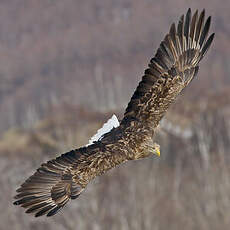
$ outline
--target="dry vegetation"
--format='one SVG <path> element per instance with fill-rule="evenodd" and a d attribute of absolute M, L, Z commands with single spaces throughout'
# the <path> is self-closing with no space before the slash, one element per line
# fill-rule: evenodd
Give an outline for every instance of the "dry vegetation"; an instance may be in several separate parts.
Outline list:
<path fill-rule="evenodd" d="M 228 10 L 230 4 L 226 1 L 226 12 L 217 0 L 201 1 L 175 0 L 171 1 L 129 0 L 75 1 L 77 0 L 37 1 L 17 0 L 19 1 L 0 1 L 0 50 L 1 54 L 0 63 L 0 111 L 1 115 L 0 132 L 16 125 L 25 126 L 31 126 L 34 121 L 45 117 L 50 105 L 60 105 L 64 103 L 94 107 L 95 110 L 108 110 L 116 108 L 124 108 L 139 80 L 147 63 L 156 50 L 172 22 L 178 19 L 179 15 L 185 12 L 188 7 L 197 8 L 206 8 L 208 14 L 213 15 L 212 31 L 216 32 L 216 39 L 208 55 L 202 63 L 199 81 L 195 81 L 193 85 L 193 94 L 188 93 L 191 100 L 197 100 L 208 89 L 212 91 L 220 91 L 225 85 L 230 83 L 229 55 L 230 51 L 229 40 L 230 28 L 228 22 L 230 17 Z"/>
<path fill-rule="evenodd" d="M 219 1 L 187 1 L 183 0 L 165 1 L 119 1 L 108 0 L 96 1 L 76 1 L 72 0 L 62 1 L 31 1 L 0 1 L 0 51 L 4 55 L 0 55 L 0 199 L 2 209 L 0 216 L 0 229 L 34 230 L 43 229 L 118 230 L 166 230 L 194 229 L 209 230 L 228 230 L 230 225 L 230 83 L 229 55 L 230 51 L 229 2 L 225 2 L 225 11 Z M 63 152 L 86 144 L 90 136 L 115 112 L 122 117 L 123 110 L 129 99 L 149 59 L 172 22 L 189 7 L 207 9 L 207 13 L 213 16 L 212 30 L 216 32 L 214 45 L 204 61 L 198 76 L 179 99 L 177 104 L 173 106 L 162 123 L 156 138 L 161 145 L 162 156 L 159 160 L 151 158 L 125 164 L 94 181 L 77 200 L 70 202 L 64 210 L 53 218 L 45 218 L 37 219 L 24 213 L 22 209 L 11 205 L 17 186 L 43 162 Z"/>
<path fill-rule="evenodd" d="M 0 143 L 1 158 L 0 165 L 1 175 L 0 182 L 1 188 L 0 193 L 1 203 L 5 211 L 0 214 L 1 224 L 5 229 L 119 229 L 127 230 L 132 229 L 166 229 L 170 226 L 171 230 L 184 229 L 185 225 L 187 230 L 198 229 L 206 230 L 215 229 L 227 230 L 230 224 L 230 158 L 228 154 L 230 139 L 229 109 L 225 109 L 219 106 L 218 112 L 211 105 L 206 105 L 205 110 L 197 109 L 197 115 L 187 123 L 185 117 L 175 113 L 172 108 L 168 117 L 177 117 L 186 125 L 182 126 L 177 126 L 173 129 L 168 129 L 163 122 L 157 137 L 162 149 L 162 157 L 158 159 L 149 158 L 145 160 L 128 163 L 95 180 L 77 200 L 70 202 L 64 210 L 53 218 L 45 218 L 37 219 L 24 213 L 22 209 L 12 205 L 12 198 L 15 193 L 15 188 L 42 162 L 54 157 L 56 154 L 86 143 L 88 139 L 102 123 L 97 120 L 103 121 L 112 114 L 102 114 L 80 108 L 76 109 L 66 107 L 64 111 L 58 111 L 58 116 L 53 116 L 54 112 L 44 120 L 37 123 L 34 129 L 28 130 L 19 129 L 8 131 Z M 9 139 L 13 145 L 3 146 Z M 183 134 L 186 130 L 191 132 L 189 136 Z M 173 127 L 175 122 L 167 120 Z M 81 116 L 81 123 L 75 118 Z M 191 111 L 195 108 L 190 105 Z M 174 132 L 177 128 L 181 131 Z"/>

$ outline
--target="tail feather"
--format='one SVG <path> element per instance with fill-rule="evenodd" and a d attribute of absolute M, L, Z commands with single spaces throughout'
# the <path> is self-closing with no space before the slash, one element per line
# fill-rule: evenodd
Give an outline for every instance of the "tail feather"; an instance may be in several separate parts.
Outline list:
<path fill-rule="evenodd" d="M 105 123 L 104 124 L 98 131 L 97 129 L 97 133 L 93 136 L 91 138 L 89 141 L 89 143 L 85 146 L 88 146 L 101 139 L 106 133 L 110 132 L 113 128 L 117 128 L 120 124 L 115 114 Z"/>

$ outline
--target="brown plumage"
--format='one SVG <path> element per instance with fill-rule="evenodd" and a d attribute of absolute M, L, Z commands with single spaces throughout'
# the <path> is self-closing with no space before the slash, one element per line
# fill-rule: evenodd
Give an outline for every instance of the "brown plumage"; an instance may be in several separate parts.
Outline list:
<path fill-rule="evenodd" d="M 40 216 L 45 214 L 51 216 L 58 212 L 69 200 L 77 198 L 91 180 L 112 168 L 126 161 L 138 159 L 155 154 L 159 155 L 159 145 L 153 142 L 153 138 L 157 125 L 169 107 L 179 94 L 189 83 L 197 73 L 199 68 L 198 64 L 204 56 L 213 41 L 214 35 L 208 36 L 211 19 L 209 16 L 205 23 L 205 13 L 204 9 L 199 16 L 197 10 L 191 18 L 191 10 L 189 9 L 185 17 L 182 15 L 177 26 L 173 23 L 168 34 L 165 37 L 156 53 L 155 57 L 151 59 L 143 77 L 131 99 L 125 112 L 124 117 L 119 127 L 113 129 L 107 133 L 99 140 L 88 146 L 73 150 L 62 155 L 41 165 L 34 174 L 23 183 L 17 191 L 14 204 L 19 205 L 25 208 L 27 213 L 35 213 L 35 216 Z"/>

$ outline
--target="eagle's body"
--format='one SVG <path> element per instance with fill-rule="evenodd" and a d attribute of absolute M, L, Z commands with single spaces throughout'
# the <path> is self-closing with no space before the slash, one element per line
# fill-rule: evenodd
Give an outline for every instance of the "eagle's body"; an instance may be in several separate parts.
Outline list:
<path fill-rule="evenodd" d="M 151 59 L 150 64 L 129 103 L 120 125 L 103 135 L 99 139 L 88 146 L 73 150 L 45 163 L 28 179 L 21 186 L 17 191 L 15 204 L 20 205 L 27 209 L 27 213 L 34 212 L 36 217 L 45 214 L 51 216 L 58 212 L 70 199 L 77 198 L 91 180 L 122 163 L 130 160 L 134 160 L 146 157 L 155 154 L 159 155 L 159 145 L 153 142 L 155 132 L 158 125 L 168 108 L 180 93 L 189 83 L 198 72 L 198 64 L 203 57 L 210 46 L 214 37 L 214 33 L 207 39 L 210 23 L 210 17 L 204 22 L 204 11 L 198 16 L 197 10 L 192 18 L 190 8 L 185 17 L 181 17 L 177 27 L 173 24 L 153 59 Z"/>

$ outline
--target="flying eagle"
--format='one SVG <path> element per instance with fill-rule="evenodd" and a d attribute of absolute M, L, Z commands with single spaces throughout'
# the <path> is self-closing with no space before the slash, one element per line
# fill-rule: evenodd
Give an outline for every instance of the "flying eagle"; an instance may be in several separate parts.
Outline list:
<path fill-rule="evenodd" d="M 127 107 L 123 118 L 120 124 L 115 115 L 104 125 L 90 141 L 88 145 L 68 152 L 41 165 L 32 176 L 27 179 L 17 190 L 15 205 L 20 205 L 26 209 L 26 213 L 34 213 L 36 217 L 44 215 L 51 216 L 57 213 L 70 199 L 74 199 L 78 197 L 86 187 L 88 183 L 96 177 L 115 167 L 120 164 L 130 160 L 135 160 L 147 157 L 153 154 L 160 156 L 160 146 L 154 142 L 154 136 L 157 126 L 169 107 L 180 93 L 191 81 L 198 74 L 199 64 L 209 48 L 214 38 L 214 33 L 208 36 L 211 20 L 209 16 L 205 22 L 205 9 L 199 15 L 197 10 L 192 16 L 190 8 L 185 15 L 187 16 L 182 15 L 176 28 L 174 23 L 172 24 L 169 32 L 161 43 L 156 53 L 155 57 L 151 59 L 146 70 Z"/>

